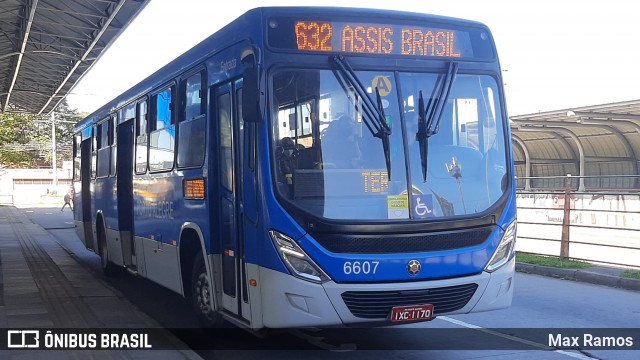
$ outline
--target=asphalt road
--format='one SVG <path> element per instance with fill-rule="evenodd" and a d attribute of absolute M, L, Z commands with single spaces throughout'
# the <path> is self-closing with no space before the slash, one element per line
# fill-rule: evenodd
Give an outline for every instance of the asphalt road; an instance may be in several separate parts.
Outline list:
<path fill-rule="evenodd" d="M 629 291 L 520 273 L 516 274 L 514 302 L 511 308 L 494 312 L 438 317 L 434 321 L 404 326 L 400 328 L 346 330 L 312 330 L 292 331 L 274 334 L 265 339 L 233 328 L 221 332 L 207 333 L 192 330 L 197 324 L 187 305 L 181 297 L 149 281 L 131 276 L 106 280 L 101 274 L 98 256 L 84 249 L 73 228 L 71 212 L 62 213 L 57 209 L 22 209 L 36 222 L 45 228 L 93 274 L 122 293 L 133 303 L 165 327 L 170 329 L 205 359 L 262 359 L 267 358 L 290 359 L 371 359 L 397 358 L 404 359 L 571 359 L 636 359 L 640 357 L 640 350 L 590 350 L 572 349 L 560 350 L 548 347 L 549 335 L 568 334 L 583 338 L 586 334 L 600 333 L 604 336 L 627 336 L 632 334 L 635 348 L 640 349 L 640 292 Z M 221 350 L 209 350 L 213 340 Z M 535 334 L 530 336 L 533 327 Z"/>

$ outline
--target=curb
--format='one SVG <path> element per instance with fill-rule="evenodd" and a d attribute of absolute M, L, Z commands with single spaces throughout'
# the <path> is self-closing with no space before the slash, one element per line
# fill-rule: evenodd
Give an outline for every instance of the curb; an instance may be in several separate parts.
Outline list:
<path fill-rule="evenodd" d="M 569 269 L 557 268 L 546 266 L 521 263 L 516 263 L 516 271 L 521 272 L 563 279 L 583 282 L 630 290 L 640 291 L 640 279 L 621 278 L 621 277 L 598 273 L 584 269 Z"/>

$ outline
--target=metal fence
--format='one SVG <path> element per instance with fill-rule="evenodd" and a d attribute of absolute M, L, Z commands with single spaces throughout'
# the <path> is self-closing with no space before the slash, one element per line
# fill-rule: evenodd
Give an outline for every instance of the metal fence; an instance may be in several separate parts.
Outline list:
<path fill-rule="evenodd" d="M 580 177 L 568 176 L 564 177 L 564 188 L 517 190 L 518 217 L 518 236 L 516 250 L 530 253 L 559 256 L 559 257 L 633 268 L 640 268 L 640 192 L 625 190 L 590 189 L 584 190 L 579 188 Z M 557 177 L 547 183 L 552 181 L 558 184 Z"/>

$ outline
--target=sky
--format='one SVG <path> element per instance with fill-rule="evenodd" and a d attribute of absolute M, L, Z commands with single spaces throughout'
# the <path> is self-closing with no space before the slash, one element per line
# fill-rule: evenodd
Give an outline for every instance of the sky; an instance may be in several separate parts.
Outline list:
<path fill-rule="evenodd" d="M 263 6 L 285 6 L 290 5 L 366 7 L 427 13 L 480 21 L 489 27 L 495 40 L 504 76 L 507 107 L 510 116 L 640 99 L 640 26 L 638 22 L 638 4 L 633 0 L 442 0 L 353 0 L 349 2 L 342 0 L 234 0 L 232 7 L 216 0 L 151 0 L 147 6 L 76 85 L 67 98 L 71 107 L 83 112 L 91 112 L 134 85 L 217 30 L 252 8 Z"/>

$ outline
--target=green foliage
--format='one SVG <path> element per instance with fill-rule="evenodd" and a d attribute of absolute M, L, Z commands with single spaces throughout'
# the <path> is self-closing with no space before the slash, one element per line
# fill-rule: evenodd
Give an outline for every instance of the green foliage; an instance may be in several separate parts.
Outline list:
<path fill-rule="evenodd" d="M 0 113 L 0 145 L 11 143 L 27 143 L 29 140 L 29 134 L 28 130 L 31 122 L 35 119 L 36 116 L 24 114 Z"/>
<path fill-rule="evenodd" d="M 557 257 L 536 255 L 527 253 L 517 252 L 516 255 L 516 261 L 524 263 L 560 268 L 571 269 L 582 269 L 591 266 L 591 264 L 584 262 L 572 260 L 562 260 Z"/>
<path fill-rule="evenodd" d="M 52 152 L 52 138 L 51 117 L 20 113 L 0 113 L 0 166 L 12 168 L 29 168 L 37 165 L 46 166 L 51 166 Z M 57 161 L 60 167 L 63 161 L 72 159 L 73 125 L 83 118 L 76 109 L 70 109 L 64 100 L 55 111 L 56 129 L 56 143 Z"/>
<path fill-rule="evenodd" d="M 32 115 L 24 114 L 0 113 L 0 164 L 9 167 L 28 167 L 33 165 L 35 161 L 33 154 L 31 152 L 22 150 L 29 148 L 28 144 L 32 141 L 34 133 L 32 128 L 32 124 L 36 117 Z"/>
<path fill-rule="evenodd" d="M 37 166 L 34 157 L 30 153 L 23 151 L 18 151 L 8 150 L 4 148 L 0 150 L 0 164 L 1 164 L 9 168 L 31 168 Z"/>
<path fill-rule="evenodd" d="M 67 160 L 72 160 L 73 142 L 73 126 L 82 119 L 83 115 L 78 112 L 77 109 L 70 109 L 66 101 L 63 101 L 56 109 L 55 116 L 56 114 L 56 139 L 58 156 L 58 161 Z"/>
<path fill-rule="evenodd" d="M 627 270 L 621 274 L 621 277 L 625 278 L 636 279 L 640 279 L 640 271 L 636 270 Z"/>

